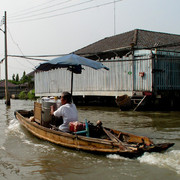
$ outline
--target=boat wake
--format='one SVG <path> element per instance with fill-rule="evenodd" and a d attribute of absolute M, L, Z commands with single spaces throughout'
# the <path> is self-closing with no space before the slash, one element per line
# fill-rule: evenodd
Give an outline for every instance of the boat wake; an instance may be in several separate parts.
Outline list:
<path fill-rule="evenodd" d="M 171 170 L 172 171 L 177 172 L 175 173 L 180 174 L 180 150 L 173 150 L 168 152 L 162 153 L 146 153 L 142 156 L 136 159 L 141 163 L 145 163 L 150 165 L 154 165 L 159 167 L 162 168 L 167 168 Z M 126 158 L 119 155 L 112 154 L 105 156 L 110 159 L 118 160 L 133 161 L 133 159 Z"/>
<path fill-rule="evenodd" d="M 16 119 L 12 119 L 9 123 L 9 125 L 5 132 L 6 134 L 6 136 L 11 135 L 18 136 L 22 139 L 24 137 L 24 133 L 20 131 L 20 124 Z"/>
<path fill-rule="evenodd" d="M 106 156 L 106 157 L 110 159 L 121 160 L 126 160 L 131 161 L 131 159 L 123 157 L 119 155 L 115 154 L 110 154 Z"/>
<path fill-rule="evenodd" d="M 14 137 L 15 136 L 19 138 L 20 138 L 20 139 L 23 143 L 33 147 L 34 150 L 43 151 L 41 152 L 54 151 L 55 149 L 54 147 L 51 147 L 50 149 L 49 144 L 42 144 L 42 142 L 40 143 L 35 142 L 33 139 L 29 138 L 27 138 L 27 137 L 23 131 L 22 130 L 20 126 L 20 124 L 16 119 L 12 119 L 14 120 L 11 120 L 8 127 L 6 131 L 6 136 L 10 136 L 10 135 Z"/>
<path fill-rule="evenodd" d="M 159 167 L 166 168 L 170 169 L 170 170 L 174 171 L 178 174 L 180 174 L 180 150 L 173 150 L 168 152 L 162 153 L 146 153 L 142 156 L 138 158 L 139 162 L 142 163 L 146 163 L 151 165 L 155 165 Z"/>

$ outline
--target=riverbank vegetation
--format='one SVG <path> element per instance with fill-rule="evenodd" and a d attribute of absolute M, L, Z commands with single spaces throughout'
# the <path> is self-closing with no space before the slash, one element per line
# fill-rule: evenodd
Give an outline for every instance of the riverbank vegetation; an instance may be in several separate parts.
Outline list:
<path fill-rule="evenodd" d="M 32 100 L 36 99 L 35 94 L 34 85 L 33 76 L 28 75 L 27 76 L 25 71 L 24 71 L 22 76 L 23 77 L 19 78 L 19 74 L 13 74 L 12 78 L 13 79 L 8 81 L 12 83 L 13 83 L 13 84 L 21 86 L 22 90 L 18 95 L 18 98 L 21 99 L 28 99 Z"/>
<path fill-rule="evenodd" d="M 34 89 L 32 90 L 28 91 L 30 92 L 22 91 L 20 92 L 18 98 L 20 99 L 24 99 L 35 100 L 36 99 L 35 94 L 35 90 Z"/>
<path fill-rule="evenodd" d="M 10 82 L 17 85 L 21 85 L 25 84 L 30 88 L 34 87 L 34 83 L 33 79 L 32 81 L 33 77 L 25 74 L 27 73 L 24 71 L 22 76 L 23 77 L 19 78 L 19 74 L 13 74 L 12 78 L 13 79 L 8 81 Z"/>

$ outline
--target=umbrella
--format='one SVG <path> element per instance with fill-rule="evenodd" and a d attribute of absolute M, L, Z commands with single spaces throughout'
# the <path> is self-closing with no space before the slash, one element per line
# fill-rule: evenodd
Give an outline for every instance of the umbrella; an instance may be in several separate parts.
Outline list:
<path fill-rule="evenodd" d="M 71 82 L 71 93 L 72 95 L 73 85 L 73 73 L 81 73 L 82 69 L 81 65 L 87 66 L 97 70 L 103 68 L 107 70 L 110 70 L 100 62 L 95 61 L 81 56 L 79 56 L 75 54 L 69 54 L 67 55 L 55 58 L 51 60 L 41 64 L 35 69 L 39 70 L 46 71 L 53 69 L 60 68 L 68 68 L 68 70 L 72 71 Z"/>

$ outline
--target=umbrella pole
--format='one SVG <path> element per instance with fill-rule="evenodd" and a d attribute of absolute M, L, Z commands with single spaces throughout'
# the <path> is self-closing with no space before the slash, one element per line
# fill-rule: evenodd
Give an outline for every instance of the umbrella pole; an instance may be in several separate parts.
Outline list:
<path fill-rule="evenodd" d="M 73 94 L 73 72 L 72 70 L 71 79 L 71 97 Z"/>

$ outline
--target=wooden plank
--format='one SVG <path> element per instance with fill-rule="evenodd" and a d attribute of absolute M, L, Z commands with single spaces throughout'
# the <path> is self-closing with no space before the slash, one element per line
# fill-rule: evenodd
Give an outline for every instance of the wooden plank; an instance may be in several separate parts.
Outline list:
<path fill-rule="evenodd" d="M 41 119 L 42 105 L 40 103 L 36 102 L 34 102 L 34 117 L 35 121 L 39 123 L 40 125 L 41 123 Z"/>
<path fill-rule="evenodd" d="M 146 98 L 146 94 L 143 98 L 134 109 L 133 111 L 136 111 L 137 109 L 145 99 Z"/>
<path fill-rule="evenodd" d="M 126 145 L 121 141 L 114 135 L 109 131 L 104 128 L 103 129 L 104 131 L 113 142 L 117 143 L 119 147 L 121 150 L 125 150 L 129 148 L 127 148 L 127 143 Z"/>

